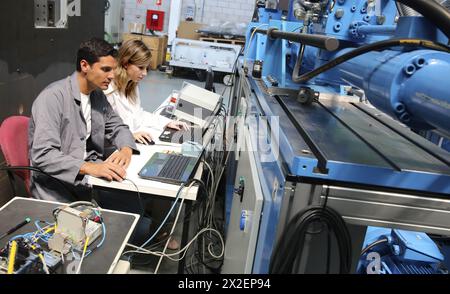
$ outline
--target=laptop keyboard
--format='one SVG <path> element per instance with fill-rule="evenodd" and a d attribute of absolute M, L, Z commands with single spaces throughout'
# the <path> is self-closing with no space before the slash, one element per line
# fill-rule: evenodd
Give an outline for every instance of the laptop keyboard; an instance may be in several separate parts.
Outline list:
<path fill-rule="evenodd" d="M 191 158 L 186 156 L 181 155 L 169 154 L 166 162 L 163 167 L 158 174 L 158 177 L 174 179 L 181 180 L 181 178 Z"/>

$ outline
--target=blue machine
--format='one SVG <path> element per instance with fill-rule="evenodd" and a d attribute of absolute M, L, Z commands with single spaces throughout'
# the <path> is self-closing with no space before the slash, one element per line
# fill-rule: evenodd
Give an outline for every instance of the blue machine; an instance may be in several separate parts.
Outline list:
<path fill-rule="evenodd" d="M 367 231 L 366 239 L 364 243 L 364 248 L 361 261 L 356 271 L 361 274 L 438 274 L 447 273 L 447 271 L 441 267 L 444 257 L 437 246 L 425 233 L 382 228 L 369 227 Z"/>
<path fill-rule="evenodd" d="M 450 208 L 450 154 L 424 138 L 431 138 L 445 148 L 450 137 L 450 78 L 449 32 L 449 30 L 405 6 L 415 1 L 373 0 L 290 0 L 287 11 L 277 14 L 264 8 L 259 8 L 260 21 L 250 23 L 247 34 L 247 44 L 236 95 L 243 100 L 236 108 L 236 113 L 245 112 L 247 118 L 245 128 L 256 152 L 248 152 L 256 162 L 252 168 L 260 181 L 263 201 L 262 213 L 253 229 L 258 235 L 251 258 L 246 255 L 252 273 L 267 273 L 275 244 L 282 236 L 283 229 L 295 213 L 311 205 L 324 203 L 337 211 L 349 225 L 387 227 L 377 235 L 368 233 L 364 242 L 365 230 L 360 244 L 355 243 L 356 249 L 389 235 L 388 248 L 403 248 L 401 254 L 390 253 L 382 256 L 386 272 L 398 273 L 407 272 L 395 268 L 399 262 L 426 267 L 428 272 L 438 272 L 438 265 L 443 259 L 434 243 L 421 231 L 449 236 L 450 226 L 446 216 Z M 350 58 L 306 79 L 307 75 L 359 48 L 393 39 L 407 40 L 393 46 L 381 47 Z M 238 270 L 237 259 L 229 250 L 225 258 L 226 268 Z M 262 78 L 250 76 L 255 60 L 263 63 Z M 233 194 L 239 184 L 235 184 L 228 196 L 233 202 L 233 209 L 244 209 Z M 356 253 L 353 264 L 355 269 L 360 256 Z M 450 13 L 441 11 L 442 15 L 450 20 Z M 239 172 L 239 161 L 236 176 L 243 182 Z M 229 231 L 234 228 L 231 216 Z M 366 264 L 361 261 L 358 271 Z"/>
<path fill-rule="evenodd" d="M 419 38 L 446 44 L 449 39 L 424 17 L 400 17 L 396 23 L 397 11 L 396 2 L 392 0 L 368 1 L 346 0 L 348 1 L 335 1 L 334 8 L 329 7 L 333 1 L 325 1 L 328 6 L 314 13 L 328 13 L 326 22 L 320 19 L 315 22 L 311 20 L 289 21 L 281 21 L 276 18 L 264 17 L 263 23 L 250 23 L 247 35 L 250 42 L 248 50 L 257 54 L 247 53 L 247 59 L 264 60 L 263 79 L 270 88 L 275 80 L 278 87 L 298 89 L 299 85 L 292 77 L 321 65 L 359 46 L 392 38 Z M 409 52 L 409 48 L 394 49 L 377 52 L 371 52 L 350 60 L 333 70 L 324 73 L 306 84 L 319 91 L 323 91 L 322 85 L 326 86 L 327 90 L 336 92 L 338 88 L 345 84 L 364 89 L 368 98 L 373 105 L 415 129 L 424 130 L 438 129 L 450 138 L 450 123 L 448 116 L 450 109 L 450 97 L 445 87 L 436 87 L 436 85 L 445 84 L 450 67 L 449 53 L 432 50 L 416 50 Z M 283 39 L 272 39 L 257 33 L 256 38 L 252 38 L 253 30 L 260 27 L 275 28 L 285 32 L 301 32 L 304 26 L 308 26 L 304 32 L 335 37 L 343 43 L 348 42 L 343 49 L 332 52 L 325 50 L 319 50 L 315 47 L 305 46 L 302 61 L 301 72 L 295 72 L 295 64 L 302 46 Z M 292 10 L 296 4 L 310 1 L 292 1 Z M 369 3 L 373 3 L 373 7 L 369 7 Z M 377 9 L 375 3 L 381 6 Z M 291 11 L 291 17 L 296 13 Z M 436 81 L 430 84 L 430 80 Z"/>

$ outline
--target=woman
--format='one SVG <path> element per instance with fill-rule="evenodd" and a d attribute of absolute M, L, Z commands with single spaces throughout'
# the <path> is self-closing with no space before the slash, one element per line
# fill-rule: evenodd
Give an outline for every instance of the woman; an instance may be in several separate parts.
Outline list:
<path fill-rule="evenodd" d="M 128 125 L 136 141 L 143 144 L 151 144 L 153 139 L 149 131 L 150 128 L 165 129 L 163 128 L 168 127 L 179 130 L 188 128 L 187 124 L 178 121 L 174 121 L 159 115 L 144 111 L 141 106 L 141 102 L 138 84 L 147 74 L 147 68 L 149 67 L 151 59 L 151 53 L 147 46 L 140 40 L 133 39 L 124 42 L 119 50 L 118 61 L 118 66 L 115 72 L 114 80 L 105 92 L 109 102 L 117 113 L 122 119 L 124 123 Z M 167 201 L 149 198 L 145 205 L 146 212 L 150 214 L 153 220 L 150 227 L 150 232 L 154 232 L 159 226 L 159 224 L 166 215 L 172 205 L 172 201 Z M 175 239 L 171 238 L 168 247 L 170 249 L 176 249 L 180 246 Z M 156 241 L 162 240 L 168 234 L 164 231 Z"/>
<path fill-rule="evenodd" d="M 149 131 L 150 128 L 163 129 L 167 127 L 179 130 L 188 128 L 186 123 L 171 120 L 165 117 L 142 110 L 138 84 L 147 74 L 147 68 L 149 67 L 151 59 L 151 53 L 147 46 L 140 40 L 133 39 L 124 42 L 119 50 L 118 63 L 114 80 L 105 92 L 109 102 L 122 119 L 124 123 L 128 125 L 136 141 L 143 144 L 148 144 L 154 140 Z"/>

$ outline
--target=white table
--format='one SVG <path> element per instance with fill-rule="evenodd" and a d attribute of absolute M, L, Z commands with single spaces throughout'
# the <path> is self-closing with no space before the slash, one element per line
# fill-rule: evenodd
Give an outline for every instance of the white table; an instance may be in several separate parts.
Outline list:
<path fill-rule="evenodd" d="M 156 145 L 150 145 L 136 144 L 141 154 L 132 156 L 131 162 L 128 168 L 126 177 L 135 183 L 138 188 L 140 193 L 176 198 L 175 197 L 181 185 L 177 185 L 164 183 L 141 178 L 138 175 L 139 172 L 155 152 L 167 152 L 165 151 L 181 152 L 181 144 L 168 143 L 159 141 L 159 137 L 163 130 L 155 127 L 146 128 L 152 137 Z M 87 179 L 88 184 L 94 186 L 124 190 L 137 192 L 135 186 L 129 181 L 118 182 L 114 181 L 110 182 L 97 177 L 88 176 Z M 189 190 L 188 194 L 185 193 L 187 189 L 185 187 L 179 196 L 187 200 L 196 200 L 198 189 L 199 188 L 194 186 Z M 169 102 L 172 96 L 172 94 L 165 99 L 157 109 L 156 114 L 159 114 Z M 203 165 L 200 163 L 194 175 L 194 178 L 200 179 L 202 175 Z M 204 141 L 208 139 L 212 132 L 207 132 L 204 137 Z"/>
<path fill-rule="evenodd" d="M 87 183 L 94 186 L 137 192 L 135 187 L 132 182 L 135 183 L 140 193 L 169 197 L 175 198 L 180 187 L 180 185 L 169 184 L 141 178 L 137 175 L 142 168 L 152 156 L 156 152 L 181 152 L 181 144 L 167 144 L 157 143 L 154 145 L 150 145 L 136 144 L 141 154 L 137 155 L 132 155 L 131 162 L 127 170 L 126 178 L 133 182 L 128 181 L 119 182 L 115 181 L 110 182 L 103 179 L 90 176 L 87 177 Z M 180 197 L 181 197 L 187 200 L 196 200 L 198 189 L 198 187 L 193 186 L 186 195 L 187 188 L 183 188 Z M 203 168 L 201 163 L 200 163 L 194 175 L 194 178 L 200 179 Z"/>

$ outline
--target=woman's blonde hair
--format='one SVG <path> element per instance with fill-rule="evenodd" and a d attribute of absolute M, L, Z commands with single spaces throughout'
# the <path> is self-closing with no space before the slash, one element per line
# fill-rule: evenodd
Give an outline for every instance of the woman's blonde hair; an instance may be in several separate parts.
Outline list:
<path fill-rule="evenodd" d="M 147 67 L 150 65 L 151 57 L 151 52 L 149 48 L 140 40 L 136 39 L 132 39 L 124 42 L 119 50 L 118 59 L 118 66 L 115 73 L 115 83 L 119 92 L 123 94 L 132 102 L 136 102 L 137 92 L 136 94 L 137 83 L 129 79 L 126 68 L 127 65 L 132 64 L 138 67 Z"/>

